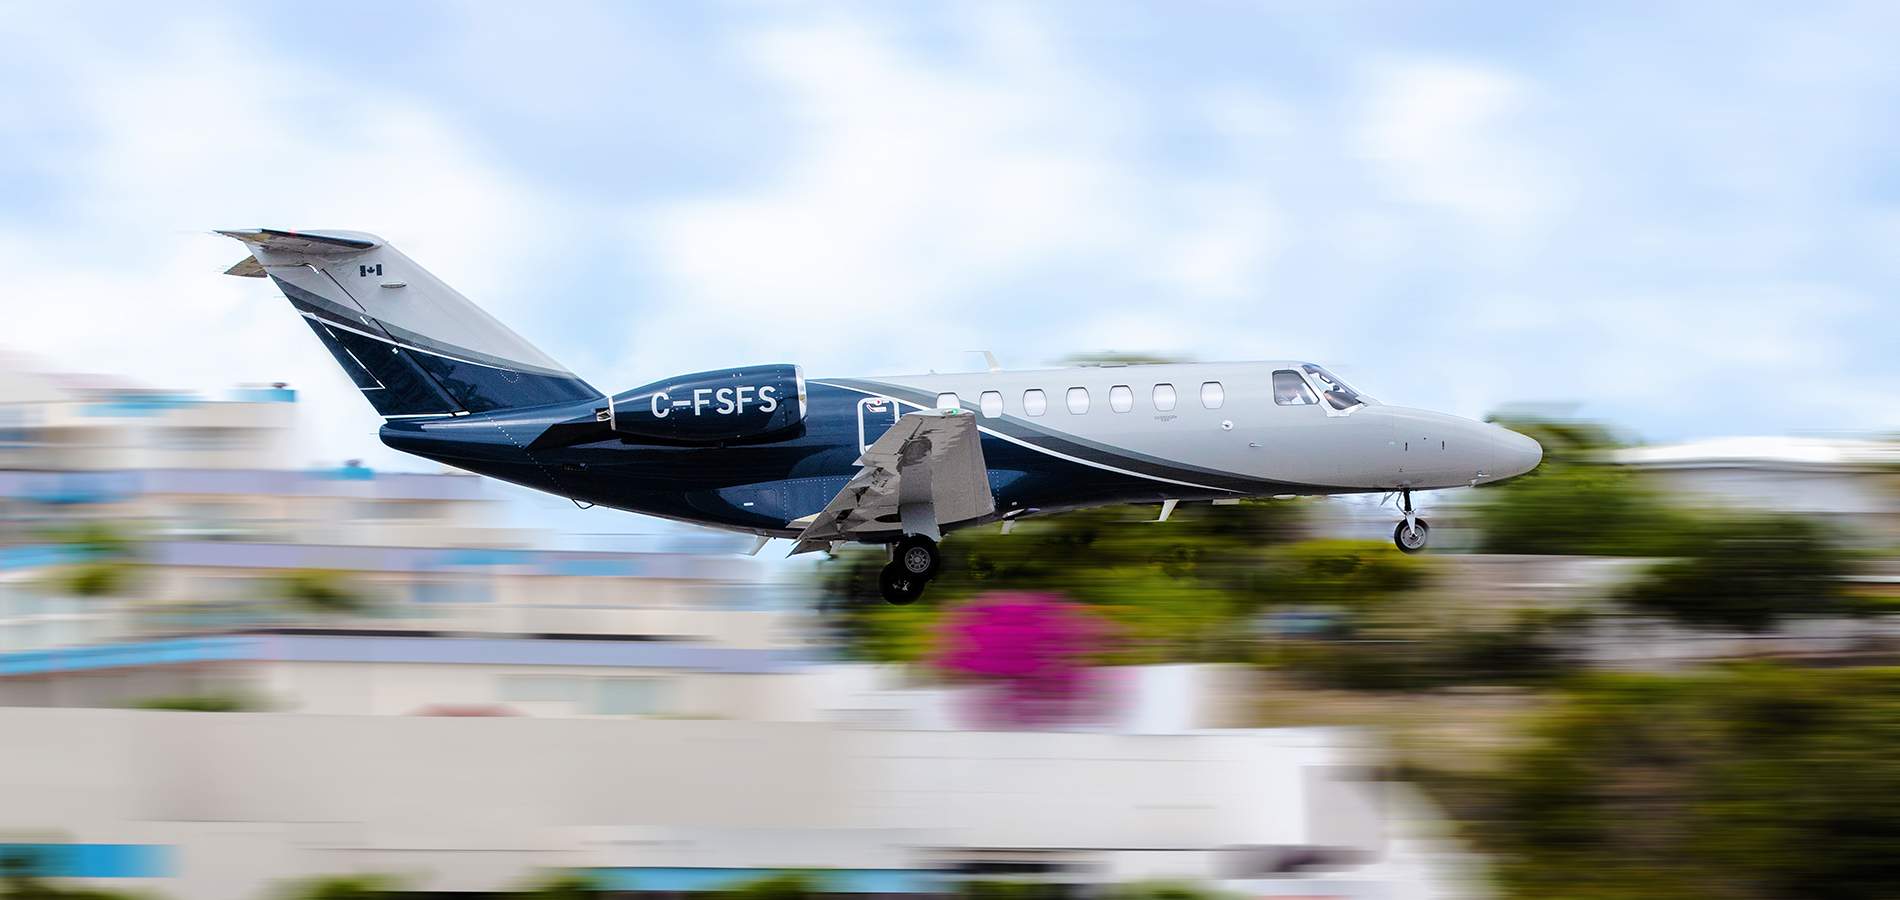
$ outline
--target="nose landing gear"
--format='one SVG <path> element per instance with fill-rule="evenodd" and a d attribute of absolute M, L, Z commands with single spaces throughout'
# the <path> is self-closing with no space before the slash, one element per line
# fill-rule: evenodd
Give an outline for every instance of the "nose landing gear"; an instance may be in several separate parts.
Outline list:
<path fill-rule="evenodd" d="M 1410 490 L 1400 490 L 1400 509 L 1404 518 L 1396 527 L 1394 533 L 1394 542 L 1398 549 L 1409 554 L 1420 552 L 1427 546 L 1430 527 L 1426 521 L 1415 514 Z"/>
<path fill-rule="evenodd" d="M 891 561 L 880 571 L 879 580 L 880 594 L 886 602 L 895 605 L 908 605 L 920 597 L 928 583 L 937 573 L 941 564 L 941 555 L 937 542 L 926 535 L 914 534 L 906 536 L 895 545 Z"/>

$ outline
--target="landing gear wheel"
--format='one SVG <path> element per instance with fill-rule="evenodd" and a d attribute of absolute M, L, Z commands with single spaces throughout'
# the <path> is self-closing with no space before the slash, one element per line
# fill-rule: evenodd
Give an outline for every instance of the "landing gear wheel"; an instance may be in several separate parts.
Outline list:
<path fill-rule="evenodd" d="M 1414 518 L 1410 528 L 1406 522 L 1399 522 L 1394 531 L 1394 542 L 1400 551 L 1410 554 L 1420 552 L 1427 546 L 1430 527 L 1424 518 Z"/>
<path fill-rule="evenodd" d="M 900 606 L 912 603 L 920 597 L 929 579 L 909 573 L 900 563 L 894 562 L 887 565 L 880 570 L 878 582 L 881 595 L 887 603 Z"/>
<path fill-rule="evenodd" d="M 938 571 L 941 563 L 941 555 L 936 541 L 924 535 L 907 535 L 897 543 L 893 555 L 894 563 L 913 576 L 927 580 L 933 578 Z"/>

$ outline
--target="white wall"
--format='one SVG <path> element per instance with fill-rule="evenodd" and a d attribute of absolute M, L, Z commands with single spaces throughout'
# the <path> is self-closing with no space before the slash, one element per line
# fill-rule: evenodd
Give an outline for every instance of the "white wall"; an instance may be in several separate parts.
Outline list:
<path fill-rule="evenodd" d="M 785 841 L 811 841 L 826 865 L 878 866 L 954 853 L 954 848 L 1065 848 L 1100 862 L 1097 870 L 1208 875 L 1208 851 L 1239 845 L 1295 845 L 1310 840 L 1308 772 L 1346 759 L 1327 732 L 1285 730 L 1150 736 L 1083 734 L 862 731 L 819 725 L 644 720 L 367 717 L 0 709 L 0 831 L 177 845 L 180 871 L 156 887 L 173 896 L 220 900 L 258 896 L 266 877 L 341 871 L 406 871 L 417 890 L 495 889 L 515 883 L 539 866 L 783 866 Z M 1131 851 L 1172 851 L 1185 856 L 1132 859 L 1118 870 L 1112 859 Z"/>

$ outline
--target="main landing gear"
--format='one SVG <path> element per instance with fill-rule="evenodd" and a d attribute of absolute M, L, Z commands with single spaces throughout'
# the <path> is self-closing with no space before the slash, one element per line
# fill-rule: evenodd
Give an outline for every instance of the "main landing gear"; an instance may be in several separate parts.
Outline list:
<path fill-rule="evenodd" d="M 906 536 L 895 544 L 891 561 L 879 573 L 879 588 L 884 601 L 894 605 L 908 605 L 920 597 L 928 583 L 937 573 L 941 564 L 941 554 L 936 541 L 924 535 L 914 534 Z"/>
<path fill-rule="evenodd" d="M 1404 518 L 1396 527 L 1394 533 L 1394 542 L 1400 551 L 1410 554 L 1422 551 L 1427 545 L 1430 526 L 1424 519 L 1415 515 L 1410 490 L 1400 490 L 1400 509 Z"/>

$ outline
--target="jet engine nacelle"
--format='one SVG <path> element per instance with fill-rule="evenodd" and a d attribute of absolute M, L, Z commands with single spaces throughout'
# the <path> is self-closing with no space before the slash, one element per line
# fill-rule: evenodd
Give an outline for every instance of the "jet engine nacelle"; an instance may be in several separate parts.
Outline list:
<path fill-rule="evenodd" d="M 613 431 L 632 436 L 664 440 L 709 443 L 767 437 L 797 427 L 805 417 L 805 392 L 801 369 L 792 365 L 768 365 L 688 374 L 667 379 L 615 395 L 611 400 L 610 420 Z"/>

